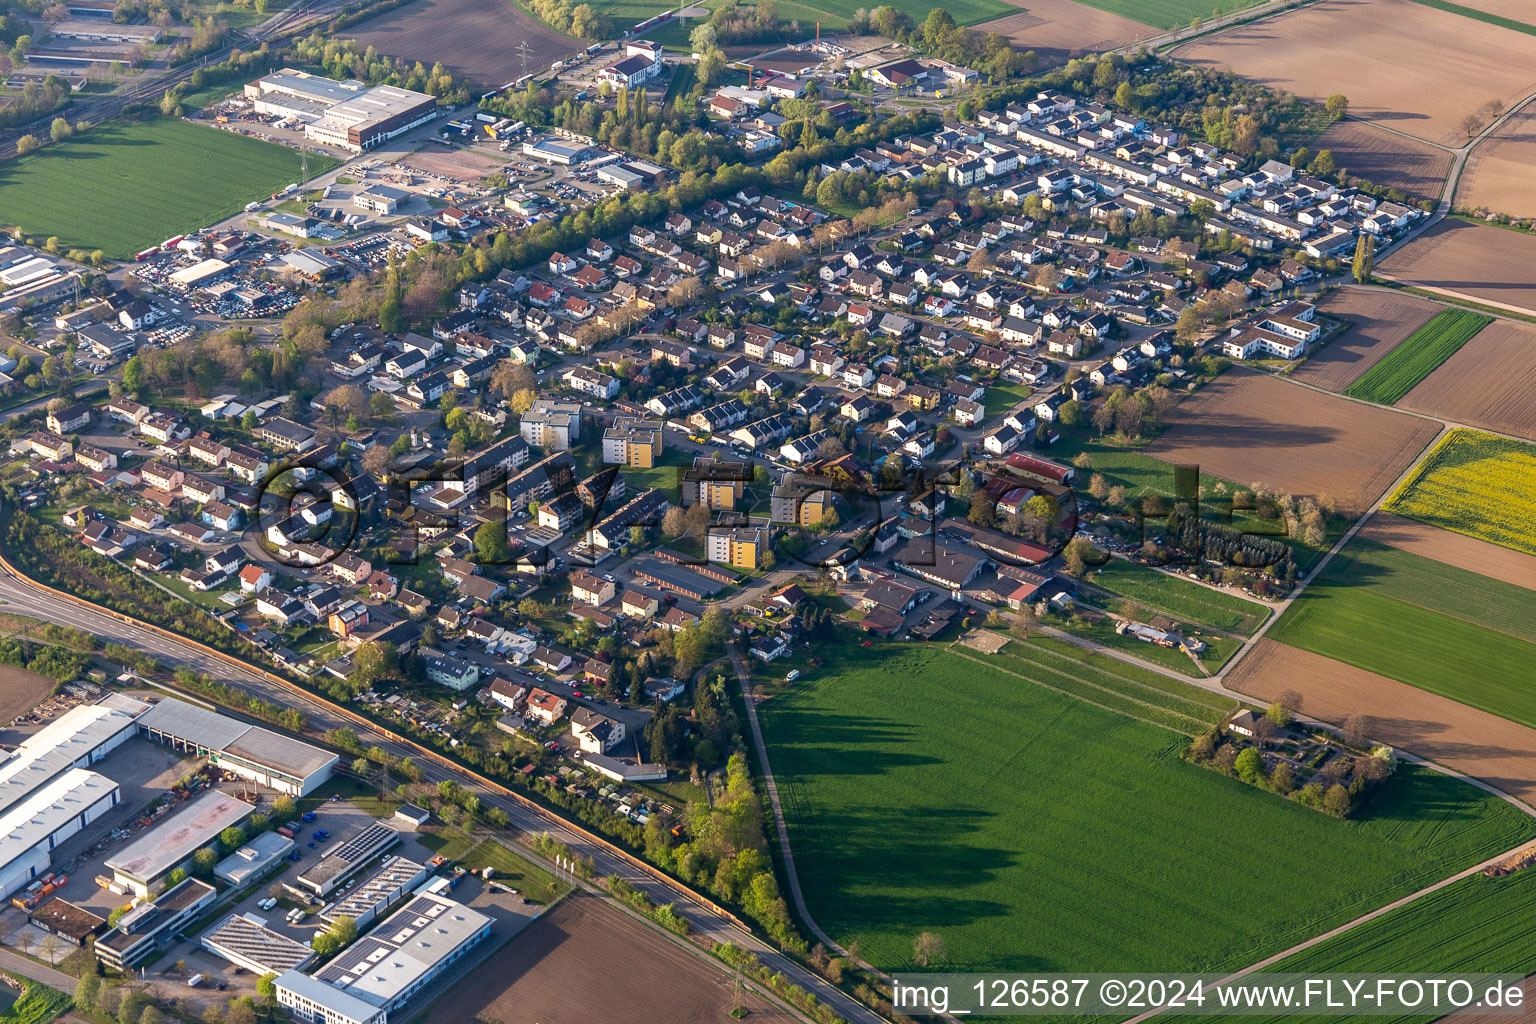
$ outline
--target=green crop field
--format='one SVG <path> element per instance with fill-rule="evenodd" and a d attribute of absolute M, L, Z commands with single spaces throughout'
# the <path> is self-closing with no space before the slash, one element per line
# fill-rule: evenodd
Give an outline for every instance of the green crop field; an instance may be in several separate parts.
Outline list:
<path fill-rule="evenodd" d="M 1386 510 L 1442 528 L 1536 555 L 1536 473 L 1536 449 L 1529 444 L 1466 429 L 1450 430 L 1384 503 Z"/>
<path fill-rule="evenodd" d="M 1315 975 L 1325 973 L 1502 973 L 1529 974 L 1536 957 L 1536 870 L 1526 869 L 1498 880 L 1476 874 L 1271 966 L 1266 971 Z M 1253 1016 L 1242 1018 L 1254 1024 L 1321 1024 L 1337 1017 Z M 1421 1016 L 1374 1016 L 1369 1019 L 1387 1024 L 1435 1019 Z M 1202 1021 L 1231 1021 L 1231 1017 L 1206 1017 Z"/>
<path fill-rule="evenodd" d="M 1210 0 L 1077 0 L 1087 6 L 1125 17 L 1159 29 L 1186 28 L 1196 16 L 1210 21 L 1214 11 L 1226 14 L 1234 13 L 1256 5 L 1262 0 L 1228 0 L 1222 3 Z"/>
<path fill-rule="evenodd" d="M 1330 563 L 1319 581 L 1330 585 L 1367 587 L 1386 596 L 1536 643 L 1536 591 L 1498 580 L 1357 536 Z"/>
<path fill-rule="evenodd" d="M 1477 621 L 1483 611 L 1504 596 L 1516 599 L 1510 608 L 1493 610 L 1488 622 L 1528 634 L 1532 593 L 1421 558 L 1401 580 L 1376 582 L 1383 573 L 1391 575 L 1398 558 L 1372 558 L 1373 552 L 1363 549 L 1360 558 L 1333 565 L 1309 586 L 1268 633 L 1270 638 L 1362 668 L 1536 728 L 1536 645 Z M 1441 592 L 1419 594 L 1419 604 L 1403 600 L 1421 590 L 1420 583 Z M 1479 583 L 1489 591 L 1485 598 L 1469 594 Z M 1423 607 L 1424 603 L 1457 610 L 1452 614 Z M 1458 608 L 1458 595 L 1466 595 L 1470 603 Z"/>
<path fill-rule="evenodd" d="M 1392 406 L 1492 321 L 1491 317 L 1464 309 L 1445 309 L 1397 345 L 1380 361 L 1345 389 L 1344 394 L 1358 399 Z"/>
<path fill-rule="evenodd" d="M 811 915 L 839 942 L 860 941 L 864 956 L 888 970 L 908 967 L 916 934 L 936 930 L 948 945 L 943 970 L 1217 970 L 1246 965 L 1511 846 L 1531 832 L 1526 816 L 1493 795 L 1440 774 L 1408 766 L 1375 797 L 1361 821 L 1340 821 L 1177 759 L 1183 736 L 1047 689 L 938 646 L 881 644 L 867 649 L 830 643 L 818 650 L 828 663 L 762 706 L 766 734 Z"/>
<path fill-rule="evenodd" d="M 300 178 L 300 153 L 285 147 L 177 119 L 158 118 L 150 121 L 108 124 L 0 167 L 0 224 L 18 226 L 29 233 L 59 237 L 62 246 L 104 250 L 110 257 L 123 259 L 172 235 L 196 230 L 240 212 L 246 202 L 265 197 Z M 310 172 L 319 173 L 338 165 L 333 158 L 310 154 Z"/>
<path fill-rule="evenodd" d="M 1251 636 L 1269 615 L 1269 609 L 1261 604 L 1120 558 L 1113 559 L 1093 571 L 1089 582 L 1137 603 L 1189 622 Z"/>

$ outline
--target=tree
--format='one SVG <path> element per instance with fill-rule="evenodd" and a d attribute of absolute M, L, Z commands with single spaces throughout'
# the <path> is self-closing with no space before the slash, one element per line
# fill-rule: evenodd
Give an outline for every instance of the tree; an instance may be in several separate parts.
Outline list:
<path fill-rule="evenodd" d="M 245 830 L 236 824 L 223 829 L 220 834 L 220 841 L 227 850 L 236 850 L 245 842 Z"/>
<path fill-rule="evenodd" d="M 1348 111 L 1349 103 L 1348 99 L 1342 94 L 1332 94 L 1325 99 L 1325 108 L 1329 114 L 1339 118 L 1343 117 Z"/>
<path fill-rule="evenodd" d="M 272 818 L 291 819 L 297 812 L 297 805 L 293 797 L 285 795 L 277 797 L 272 806 Z"/>
<path fill-rule="evenodd" d="M 50 128 L 50 138 L 56 142 L 62 141 L 73 135 L 74 130 L 67 119 L 61 116 L 53 119 Z"/>
<path fill-rule="evenodd" d="M 1284 728 L 1292 722 L 1292 715 L 1289 709 L 1279 702 L 1269 704 L 1264 716 L 1278 728 Z"/>
<path fill-rule="evenodd" d="M 29 134 L 25 134 L 16 143 L 18 155 L 27 155 L 37 150 L 40 145 L 40 141 L 35 135 Z"/>
<path fill-rule="evenodd" d="M 268 972 L 260 977 L 257 981 L 256 986 L 256 990 L 259 996 L 265 1000 L 270 1001 L 275 998 L 275 982 L 278 975 Z"/>
<path fill-rule="evenodd" d="M 926 967 L 947 957 L 947 947 L 942 937 L 937 933 L 929 931 L 924 931 L 913 940 L 913 959 L 918 965 Z"/>
<path fill-rule="evenodd" d="M 253 1000 L 247 996 L 231 999 L 226 1012 L 225 1017 L 227 1024 L 257 1024 L 258 1019 Z"/>
<path fill-rule="evenodd" d="M 501 565 L 510 564 L 513 560 L 512 553 L 507 536 L 505 522 L 493 520 L 484 523 L 475 531 L 474 544 L 477 560 L 480 564 Z"/>
<path fill-rule="evenodd" d="M 1290 794 L 1295 787 L 1294 772 L 1289 762 L 1282 760 L 1275 767 L 1271 773 L 1269 781 L 1274 790 L 1282 795 Z"/>
<path fill-rule="evenodd" d="M 1350 811 L 1352 802 L 1348 790 L 1341 784 L 1335 783 L 1326 790 L 1323 802 L 1324 809 L 1329 813 L 1340 818 L 1346 817 Z"/>
<path fill-rule="evenodd" d="M 1354 280 L 1358 283 L 1367 283 L 1370 279 L 1372 273 L 1374 260 L 1374 236 L 1363 232 L 1358 238 L 1352 264 L 1352 273 Z"/>
<path fill-rule="evenodd" d="M 1368 716 L 1358 713 L 1347 716 L 1343 723 L 1343 735 L 1346 740 L 1356 746 L 1363 745 L 1368 738 L 1369 724 Z"/>
<path fill-rule="evenodd" d="M 1062 553 L 1068 572 L 1075 577 L 1082 578 L 1090 565 L 1103 564 L 1102 554 L 1096 551 L 1091 541 L 1084 537 L 1074 537 L 1066 546 Z M 1095 560 L 1090 562 L 1090 555 L 1094 556 Z"/>
<path fill-rule="evenodd" d="M 86 973 L 78 980 L 74 994 L 75 1003 L 82 1009 L 90 1010 L 95 1008 L 101 987 L 101 980 L 93 973 Z"/>
<path fill-rule="evenodd" d="M 1337 170 L 1335 157 L 1331 149 L 1322 149 L 1312 160 L 1310 169 L 1313 174 L 1321 176 L 1332 176 Z"/>
<path fill-rule="evenodd" d="M 203 876 L 211 874 L 219 859 L 216 851 L 210 847 L 203 847 L 196 851 L 193 856 L 194 873 Z"/>
<path fill-rule="evenodd" d="M 1240 778 L 1249 783 L 1255 783 L 1264 776 L 1264 770 L 1262 756 L 1255 747 L 1245 747 L 1237 756 L 1234 767 Z"/>

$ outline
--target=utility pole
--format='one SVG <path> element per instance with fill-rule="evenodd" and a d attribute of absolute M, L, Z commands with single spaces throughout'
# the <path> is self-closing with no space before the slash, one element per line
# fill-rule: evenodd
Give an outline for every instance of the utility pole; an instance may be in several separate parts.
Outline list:
<path fill-rule="evenodd" d="M 529 61 L 532 53 L 531 49 L 525 37 L 514 50 L 521 58 L 522 73 L 525 77 L 528 72 Z"/>

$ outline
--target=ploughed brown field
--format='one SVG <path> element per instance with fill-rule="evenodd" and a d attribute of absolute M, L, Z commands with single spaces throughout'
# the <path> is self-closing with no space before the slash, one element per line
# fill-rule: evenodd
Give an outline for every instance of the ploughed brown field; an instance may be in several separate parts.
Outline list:
<path fill-rule="evenodd" d="M 1526 108 L 1510 118 L 1473 148 L 1459 180 L 1456 199 L 1458 205 L 1474 209 L 1485 207 L 1493 211 L 1520 217 L 1536 217 L 1536 190 L 1532 189 L 1532 167 L 1536 165 L 1536 111 Z"/>
<path fill-rule="evenodd" d="M 1195 41 L 1174 50 L 1175 58 L 1192 63 L 1224 67 L 1282 91 L 1317 100 L 1339 92 L 1349 99 L 1351 116 L 1389 127 L 1428 141 L 1457 146 L 1467 141 L 1459 122 L 1488 101 L 1498 99 L 1506 108 L 1536 90 L 1536 37 L 1406 0 L 1328 0 Z"/>
<path fill-rule="evenodd" d="M 432 1024 L 638 1024 L 730 1024 L 732 1004 L 731 976 L 593 897 L 571 896 L 532 924 L 431 1006 Z M 744 994 L 750 1020 L 788 1024 L 794 1019 L 753 992 Z M 623 984 L 610 972 L 615 965 L 622 965 Z"/>
<path fill-rule="evenodd" d="M 1536 326 L 1496 319 L 1397 402 L 1395 407 L 1437 416 L 1536 441 Z"/>
<path fill-rule="evenodd" d="M 1527 802 L 1536 801 L 1536 731 L 1382 676 L 1265 638 L 1260 641 L 1227 678 L 1228 687 L 1268 703 L 1289 689 L 1302 694 L 1301 713 L 1336 724 L 1354 713 L 1369 717 L 1368 735 L 1380 741 L 1461 772 Z"/>
<path fill-rule="evenodd" d="M 0 728 L 6 727 L 16 716 L 33 710 L 49 696 L 56 684 L 55 679 L 19 667 L 0 665 Z"/>
<path fill-rule="evenodd" d="M 1145 449 L 1145 453 L 1175 464 L 1198 465 L 1202 472 L 1242 485 L 1259 484 L 1298 496 L 1331 495 L 1343 511 L 1364 510 L 1416 459 L 1439 430 L 1437 423 L 1333 396 L 1248 369 L 1236 366 L 1177 406 L 1168 429 Z"/>
<path fill-rule="evenodd" d="M 584 44 L 547 26 L 511 0 L 414 0 L 346 30 L 344 34 L 385 54 L 422 63 L 428 67 L 440 60 L 451 71 L 482 87 L 497 87 L 521 77 L 526 71 L 515 50 L 525 39 L 531 51 L 526 72 L 547 71 L 551 64 L 582 51 Z"/>
<path fill-rule="evenodd" d="M 1518 231 L 1447 218 L 1440 220 L 1416 238 L 1377 262 L 1377 273 L 1403 282 L 1498 306 L 1504 306 L 1525 312 L 1536 312 L 1536 236 Z"/>
<path fill-rule="evenodd" d="M 1536 590 L 1536 557 L 1501 546 L 1379 509 L 1358 533 L 1360 537 L 1520 587 Z"/>
<path fill-rule="evenodd" d="M 1344 287 L 1330 294 L 1318 307 L 1319 312 L 1348 321 L 1352 326 L 1319 349 L 1294 371 L 1292 376 L 1309 384 L 1333 391 L 1342 391 L 1383 358 L 1398 344 L 1444 308 L 1426 299 L 1387 291 Z"/>
<path fill-rule="evenodd" d="M 974 26 L 979 32 L 996 32 L 1010 40 L 1019 50 L 1034 50 L 1040 60 L 1036 67 L 1049 68 L 1062 64 L 1073 57 L 1110 50 L 1159 33 L 1158 29 L 1127 18 L 1068 0 L 1008 0 L 1021 7 L 1020 12 Z"/>
<path fill-rule="evenodd" d="M 1332 150 L 1337 167 L 1355 176 L 1423 198 L 1439 198 L 1452 164 L 1452 154 L 1446 150 L 1386 131 L 1373 125 L 1351 119 L 1336 123 L 1311 143 L 1309 148 L 1315 153 L 1325 149 Z"/>

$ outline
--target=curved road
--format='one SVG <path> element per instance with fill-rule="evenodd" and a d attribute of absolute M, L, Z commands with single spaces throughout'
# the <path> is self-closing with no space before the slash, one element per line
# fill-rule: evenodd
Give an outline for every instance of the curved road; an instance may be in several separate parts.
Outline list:
<path fill-rule="evenodd" d="M 393 755 L 412 758 L 421 768 L 424 782 L 451 780 L 479 796 L 484 806 L 496 806 L 507 813 L 514 829 L 531 834 L 547 832 L 576 853 L 591 859 L 598 873 L 622 877 L 658 903 L 673 902 L 698 935 L 714 942 L 732 942 L 755 954 L 762 963 L 813 994 L 852 1024 L 884 1024 L 885 1019 L 765 942 L 716 915 L 701 899 L 685 894 L 604 847 L 591 842 L 552 812 L 531 808 L 492 791 L 469 775 L 421 756 L 422 750 L 375 733 L 270 679 L 256 667 L 242 669 L 197 648 L 123 621 L 108 613 L 78 606 L 41 591 L 0 565 L 0 596 L 4 609 L 79 628 L 110 642 L 123 644 L 174 664 L 187 666 L 227 684 L 306 713 L 312 733 L 339 727 L 354 728 L 364 745 L 376 744 Z"/>

